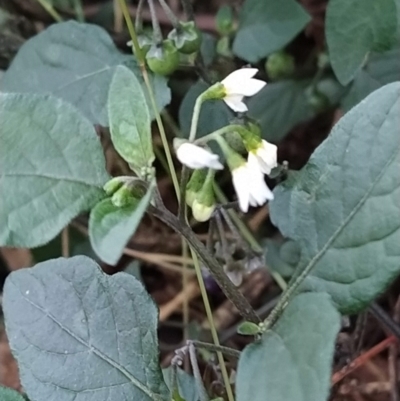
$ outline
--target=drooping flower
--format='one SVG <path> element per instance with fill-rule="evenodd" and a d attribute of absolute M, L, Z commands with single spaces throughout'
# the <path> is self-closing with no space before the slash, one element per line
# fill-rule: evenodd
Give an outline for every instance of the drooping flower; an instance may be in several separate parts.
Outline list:
<path fill-rule="evenodd" d="M 188 142 L 181 142 L 175 141 L 174 144 L 177 157 L 180 162 L 188 167 L 192 169 L 196 169 L 209 168 L 218 170 L 223 169 L 223 165 L 220 163 L 218 155 L 214 154 L 203 148 Z"/>
<path fill-rule="evenodd" d="M 248 211 L 249 205 L 254 206 L 261 206 L 268 200 L 273 200 L 274 197 L 272 192 L 265 183 L 263 174 L 257 165 L 251 164 L 245 162 L 232 170 L 232 178 L 234 187 L 237 194 L 240 208 L 245 213 Z"/>
<path fill-rule="evenodd" d="M 255 95 L 257 93 L 266 85 L 266 82 L 253 78 L 258 71 L 258 69 L 252 68 L 243 68 L 230 73 L 224 80 L 220 81 L 224 88 L 224 95 L 223 99 L 228 106 L 233 110 L 237 112 L 244 112 L 248 111 L 247 105 L 243 102 L 243 98 Z"/>
<path fill-rule="evenodd" d="M 261 140 L 256 148 L 249 151 L 248 156 L 248 164 L 252 166 L 253 169 L 256 164 L 262 172 L 267 175 L 271 173 L 271 170 L 277 166 L 277 146 L 268 142 L 265 140 Z"/>
<path fill-rule="evenodd" d="M 209 169 L 205 180 L 200 190 L 196 195 L 191 205 L 193 216 L 197 221 L 202 222 L 208 221 L 212 215 L 216 207 L 216 203 L 215 199 L 214 188 L 213 189 L 215 170 Z"/>

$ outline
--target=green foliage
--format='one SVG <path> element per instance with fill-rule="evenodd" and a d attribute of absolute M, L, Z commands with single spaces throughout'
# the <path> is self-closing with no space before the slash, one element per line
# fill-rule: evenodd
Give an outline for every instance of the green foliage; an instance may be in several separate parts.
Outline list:
<path fill-rule="evenodd" d="M 392 83 L 374 92 L 341 119 L 325 142 L 318 147 L 305 167 L 275 189 L 275 198 L 270 207 L 270 213 L 273 223 L 278 226 L 284 236 L 291 238 L 299 243 L 302 253 L 298 268 L 299 272 L 308 267 L 314 268 L 304 283 L 303 290 L 326 291 L 331 295 L 338 308 L 344 313 L 356 312 L 367 305 L 386 288 L 400 272 L 400 250 L 398 245 L 400 241 L 399 196 L 400 181 L 399 176 L 400 151 L 398 133 L 400 122 L 400 83 Z"/>
<path fill-rule="evenodd" d="M 127 273 L 118 273 L 112 276 L 105 275 L 94 261 L 82 255 L 68 259 L 61 258 L 41 263 L 30 269 L 23 269 L 12 273 L 5 282 L 3 303 L 8 337 L 12 351 L 18 360 L 22 384 L 33 400 L 51 400 L 66 401 L 71 399 L 71 394 L 81 401 L 134 399 L 138 401 L 167 401 L 169 392 L 163 380 L 158 360 L 157 331 L 157 309 L 140 282 Z"/>
<path fill-rule="evenodd" d="M 374 91 L 378 89 L 382 86 L 395 81 L 400 81 L 400 70 L 399 66 L 400 54 L 400 48 L 396 48 L 384 53 L 372 53 L 368 60 L 367 65 L 357 73 L 349 91 L 342 100 L 342 106 L 345 110 L 349 110 Z"/>
<path fill-rule="evenodd" d="M 378 1 L 372 0 L 330 0 L 328 4 L 326 16 L 326 38 L 330 56 L 331 65 L 337 77 L 342 84 L 348 84 L 355 76 L 357 72 L 364 62 L 370 51 L 380 51 L 389 50 L 396 40 L 395 36 L 397 27 L 397 12 L 395 0 L 382 0 Z"/>
<path fill-rule="evenodd" d="M 327 294 L 314 294 L 310 293 L 300 295 L 294 298 L 287 308 L 277 324 L 263 335 L 262 340 L 246 347 L 239 360 L 236 383 L 236 391 L 237 401 L 265 401 L 267 394 L 269 399 L 276 401 L 298 401 L 323 400 L 327 399 L 330 385 L 332 359 L 335 339 L 340 327 L 340 317 Z"/>
<path fill-rule="evenodd" d="M 301 253 L 301 250 L 299 246 L 295 241 L 289 240 L 278 241 L 274 240 L 266 240 L 265 245 L 266 253 L 265 258 L 268 268 L 280 274 L 282 277 L 289 278 L 293 276 L 295 269 L 299 261 Z"/>
<path fill-rule="evenodd" d="M 307 121 L 315 116 L 318 112 L 307 101 L 307 88 L 311 85 L 311 80 L 287 80 L 269 84 L 256 95 L 248 100 L 249 116 L 254 117 L 261 126 L 263 137 L 269 141 L 278 141 L 285 137 L 292 128 L 299 123 Z M 325 79 L 318 84 L 317 88 L 329 99 L 332 105 L 338 102 L 343 89 L 331 79 Z"/>
<path fill-rule="evenodd" d="M 139 69 L 135 61 L 131 56 L 120 53 L 105 30 L 97 26 L 89 24 L 81 24 L 74 21 L 69 21 L 52 25 L 44 31 L 29 40 L 23 45 L 1 81 L 1 90 L 7 92 L 50 93 L 73 104 L 93 123 L 108 126 L 107 107 L 107 99 L 109 87 L 115 68 L 120 65 L 129 66 L 142 81 Z M 170 93 L 164 78 L 152 76 L 151 81 L 156 94 L 157 104 L 160 110 L 170 102 Z"/>
<path fill-rule="evenodd" d="M 145 179 L 148 175 L 155 157 L 153 152 L 151 132 L 151 124 L 149 112 L 140 84 L 134 74 L 130 72 L 127 68 L 120 66 L 116 70 L 110 86 L 108 108 L 111 136 L 115 148 L 119 153 L 128 163 L 138 176 Z"/>
<path fill-rule="evenodd" d="M 89 222 L 89 233 L 92 246 L 96 253 L 102 260 L 111 265 L 115 265 L 123 254 L 123 250 L 129 240 L 135 232 L 151 200 L 152 194 L 152 189 L 149 189 L 145 196 L 141 199 L 137 199 L 133 198 L 133 202 L 128 206 L 121 208 L 114 206 L 110 199 L 105 199 L 96 205 L 91 212 Z"/>
<path fill-rule="evenodd" d="M 177 367 L 176 372 L 176 377 L 178 389 L 179 396 L 185 401 L 199 401 L 199 396 L 197 386 L 195 378 L 187 373 L 183 370 Z M 172 393 L 174 390 L 173 386 L 171 382 L 171 378 L 172 368 L 170 367 L 162 370 L 162 374 L 163 372 L 164 379 Z M 178 397 L 174 397 L 174 401 L 180 401 Z"/>
<path fill-rule="evenodd" d="M 1 401 L 26 401 L 24 397 L 18 392 L 12 389 L 0 386 L 0 397 Z"/>
<path fill-rule="evenodd" d="M 229 122 L 233 117 L 233 115 L 223 101 L 208 101 L 203 104 L 200 115 L 197 133 L 197 137 L 201 137 L 229 124 Z M 197 83 L 191 86 L 182 101 L 179 111 L 179 121 L 183 136 L 187 137 L 189 134 L 194 104 L 198 96 L 208 88 L 208 85 L 202 81 L 198 81 Z"/>
<path fill-rule="evenodd" d="M 53 239 L 69 221 L 81 212 L 94 206 L 103 196 L 102 187 L 109 177 L 105 169 L 105 162 L 100 142 L 91 123 L 85 118 L 71 105 L 59 99 L 46 95 L 20 94 L 4 94 L 0 95 L 0 119 L 2 126 L 0 133 L 0 154 L 2 178 L 0 184 L 2 199 L 0 206 L 0 244 L 11 246 L 36 247 Z"/>
<path fill-rule="evenodd" d="M 241 10 L 239 17 L 239 28 L 233 44 L 233 52 L 239 57 L 249 62 L 254 63 L 274 52 L 281 49 L 292 40 L 295 36 L 299 34 L 310 20 L 308 13 L 294 0 L 246 0 Z"/>

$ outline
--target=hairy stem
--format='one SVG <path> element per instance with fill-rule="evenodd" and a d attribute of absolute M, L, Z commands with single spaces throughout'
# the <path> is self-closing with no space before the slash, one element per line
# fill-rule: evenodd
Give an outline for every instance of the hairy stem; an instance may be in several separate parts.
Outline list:
<path fill-rule="evenodd" d="M 159 0 L 159 2 L 169 20 L 174 28 L 178 28 L 179 26 L 179 20 L 175 15 L 165 0 Z"/>
<path fill-rule="evenodd" d="M 185 237 L 189 244 L 196 252 L 205 265 L 210 271 L 217 282 L 227 297 L 236 307 L 242 316 L 247 320 L 259 324 L 260 320 L 256 313 L 241 292 L 237 290 L 237 289 L 226 275 L 218 262 L 213 256 L 208 253 L 206 248 L 196 236 L 189 226 L 183 224 L 170 212 L 164 208 L 157 208 L 151 207 L 149 212 L 164 222 L 174 230 Z"/>

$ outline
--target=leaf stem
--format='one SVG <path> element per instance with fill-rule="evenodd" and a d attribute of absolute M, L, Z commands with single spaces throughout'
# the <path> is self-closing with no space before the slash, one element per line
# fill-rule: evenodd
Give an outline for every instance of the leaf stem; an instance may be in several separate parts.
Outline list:
<path fill-rule="evenodd" d="M 157 45 L 161 44 L 163 39 L 162 34 L 155 9 L 153 0 L 147 0 L 148 2 L 151 18 L 153 30 L 153 36 L 155 44 Z"/>
<path fill-rule="evenodd" d="M 213 344 L 208 343 L 196 340 L 189 340 L 195 347 L 201 349 L 205 349 L 214 352 L 220 352 L 226 355 L 231 356 L 235 358 L 239 358 L 241 354 L 241 352 L 235 349 L 228 347 L 219 345 L 217 346 Z"/>
<path fill-rule="evenodd" d="M 241 292 L 237 290 L 237 289 L 226 275 L 218 261 L 213 256 L 209 254 L 206 248 L 196 236 L 189 226 L 179 221 L 178 218 L 161 205 L 157 205 L 157 207 L 150 207 L 149 212 L 164 222 L 174 230 L 185 237 L 189 244 L 196 252 L 205 265 L 211 272 L 213 276 L 227 297 L 236 307 L 242 316 L 247 320 L 259 324 L 260 320 L 256 313 Z"/>
<path fill-rule="evenodd" d="M 83 23 L 85 22 L 85 18 L 83 9 L 81 0 L 74 0 L 74 8 L 77 20 L 81 23 Z"/>
<path fill-rule="evenodd" d="M 165 131 L 156 103 L 153 89 L 150 83 L 148 74 L 145 65 L 145 59 L 138 42 L 136 32 L 134 27 L 126 4 L 126 0 L 119 0 L 121 7 L 133 44 L 132 48 L 137 59 L 145 82 L 159 131 L 171 176 L 177 198 L 179 199 L 180 193 L 179 184 L 170 149 Z"/>
<path fill-rule="evenodd" d="M 166 2 L 165 0 L 158 0 L 166 15 L 171 22 L 172 26 L 177 29 L 179 28 L 179 24 L 180 22 L 179 20 L 173 12 L 172 10 Z"/>
<path fill-rule="evenodd" d="M 54 20 L 58 22 L 62 22 L 63 20 L 63 18 L 61 16 L 50 3 L 46 0 L 37 0 L 40 5 L 52 16 Z"/>
<path fill-rule="evenodd" d="M 204 99 L 203 94 L 202 94 L 197 97 L 194 108 L 192 118 L 190 132 L 189 137 L 189 141 L 191 142 L 195 140 L 197 129 L 200 114 L 202 103 L 203 105 Z"/>

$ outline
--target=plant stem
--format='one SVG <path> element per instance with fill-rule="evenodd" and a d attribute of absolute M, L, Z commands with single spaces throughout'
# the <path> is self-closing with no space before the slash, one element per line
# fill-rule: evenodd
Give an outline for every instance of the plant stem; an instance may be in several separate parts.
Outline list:
<path fill-rule="evenodd" d="M 133 45 L 133 50 L 136 57 L 142 73 L 144 81 L 145 82 L 157 124 L 167 160 L 176 195 L 179 200 L 179 184 L 175 168 L 173 162 L 168 142 L 165 131 L 156 103 L 153 89 L 150 83 L 147 71 L 145 67 L 145 59 L 138 42 L 136 32 L 133 26 L 126 3 L 126 0 L 119 0 L 132 41 Z"/>
<path fill-rule="evenodd" d="M 154 5 L 154 1 L 152 0 L 147 0 L 148 2 L 151 18 L 153 30 L 153 35 L 154 41 L 156 45 L 161 44 L 163 39 L 162 34 L 159 23 L 157 17 Z"/>
<path fill-rule="evenodd" d="M 171 21 L 171 23 L 174 28 L 179 28 L 179 20 L 175 15 L 165 0 L 159 0 L 159 2 L 169 20 Z"/>
<path fill-rule="evenodd" d="M 202 94 L 197 97 L 194 108 L 191 123 L 191 125 L 189 137 L 189 141 L 191 142 L 195 140 L 198 123 L 202 104 L 203 104 L 204 100 Z"/>
<path fill-rule="evenodd" d="M 215 140 L 220 136 L 224 134 L 235 132 L 239 132 L 245 130 L 243 126 L 236 124 L 233 124 L 226 126 L 219 129 L 209 134 L 203 136 L 195 141 L 196 144 L 202 144 L 206 143 L 211 140 Z"/>
<path fill-rule="evenodd" d="M 164 207 L 150 207 L 149 212 L 164 222 L 174 230 L 185 237 L 189 244 L 196 252 L 205 265 L 210 271 L 217 282 L 227 297 L 236 307 L 241 315 L 247 320 L 257 324 L 260 323 L 260 319 L 241 292 L 237 290 L 237 289 L 226 275 L 218 262 L 213 256 L 209 254 L 205 246 L 200 241 L 189 226 L 183 224 L 170 212 Z"/>
<path fill-rule="evenodd" d="M 63 18 L 61 16 L 47 0 L 37 0 L 40 5 L 52 16 L 54 20 L 58 22 L 62 22 L 63 20 Z"/>
<path fill-rule="evenodd" d="M 74 6 L 76 17 L 79 22 L 84 23 L 85 21 L 84 13 L 81 0 L 74 0 Z"/>
<path fill-rule="evenodd" d="M 213 321 L 213 316 L 203 278 L 197 255 L 194 251 L 195 246 L 192 246 L 192 256 L 197 277 L 205 308 L 207 317 L 210 323 L 210 328 L 213 341 L 216 347 L 220 347 L 219 339 L 218 334 Z M 229 401 L 234 401 L 233 393 L 231 388 L 228 374 L 222 353 L 220 351 L 216 351 L 217 356 L 221 370 Z M 198 251 L 196 252 L 201 255 Z"/>
<path fill-rule="evenodd" d="M 136 12 L 135 25 L 135 27 L 136 33 L 141 31 L 142 29 L 142 22 L 141 18 L 143 7 L 144 1 L 146 0 L 139 0 Z"/>
<path fill-rule="evenodd" d="M 241 354 L 241 352 L 235 349 L 229 347 L 221 346 L 222 345 L 217 346 L 212 344 L 203 342 L 196 340 L 190 340 L 190 341 L 196 348 L 205 349 L 214 352 L 220 352 L 226 355 L 231 356 L 235 358 L 239 358 Z"/>

